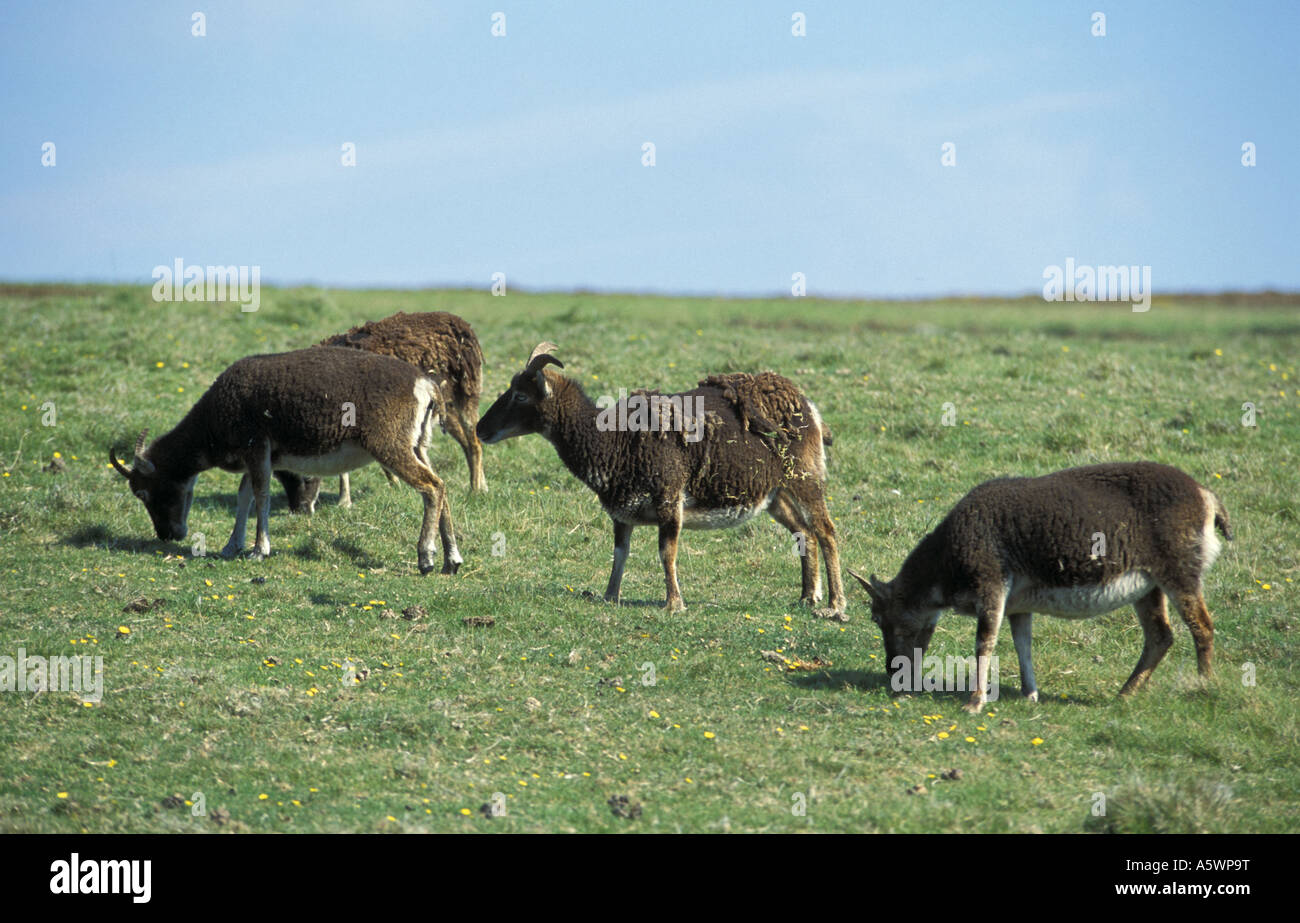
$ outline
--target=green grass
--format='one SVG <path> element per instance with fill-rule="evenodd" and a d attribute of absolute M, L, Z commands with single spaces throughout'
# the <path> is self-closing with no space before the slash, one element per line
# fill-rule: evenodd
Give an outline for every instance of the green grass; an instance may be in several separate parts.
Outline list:
<path fill-rule="evenodd" d="M 102 655 L 106 695 L 90 708 L 74 693 L 0 694 L 0 830 L 49 832 L 244 831 L 1287 831 L 1300 827 L 1296 594 L 1300 586 L 1300 301 L 1286 297 L 1158 299 L 1145 315 L 1118 306 L 984 300 L 908 303 L 662 298 L 608 295 L 269 290 L 255 315 L 224 304 L 154 304 L 146 288 L 5 286 L 0 292 L 0 468 L 0 654 Z M 1142 634 L 1129 608 L 1092 621 L 1035 620 L 1035 657 L 1043 703 L 1021 701 L 1009 630 L 1000 640 L 1002 698 L 977 719 L 962 713 L 960 693 L 892 698 L 884 685 L 881 642 L 855 584 L 844 626 L 797 608 L 798 569 L 788 534 L 765 517 L 735 531 L 685 533 L 678 565 L 688 612 L 667 616 L 653 535 L 636 531 L 619 609 L 600 603 L 612 552 L 608 517 L 539 436 L 486 447 L 487 496 L 470 497 L 459 447 L 439 435 L 430 456 L 447 483 L 465 565 L 457 577 L 419 576 L 414 562 L 421 503 L 408 488 L 390 488 L 374 466 L 353 475 L 354 509 L 338 510 L 330 482 L 316 517 L 288 517 L 277 487 L 267 562 L 192 557 L 187 544 L 157 543 L 144 510 L 105 461 L 108 444 L 127 454 L 140 428 L 170 429 L 225 366 L 246 354 L 290 349 L 397 310 L 454 310 L 475 325 L 486 355 L 486 400 L 494 399 L 539 340 L 549 339 L 592 396 L 626 387 L 688 388 L 707 373 L 772 368 L 803 386 L 834 431 L 829 498 L 846 565 L 892 577 L 913 544 L 972 486 L 994 475 L 1042 473 L 1091 461 L 1149 459 L 1180 466 L 1223 496 L 1237 535 L 1207 578 L 1206 597 L 1216 622 L 1216 679 L 1203 687 L 1185 627 L 1147 688 L 1127 702 L 1114 696 L 1137 660 Z M 219 550 L 232 528 L 236 477 L 215 470 L 201 476 L 189 526 Z M 974 620 L 945 614 L 930 652 L 970 654 Z M 832 662 L 823 673 L 787 674 L 760 656 L 767 649 Z M 606 800 L 623 794 L 643 808 L 634 819 L 615 817 Z M 166 801 L 202 792 L 207 817 Z M 167 601 L 146 614 L 121 611 L 140 595 Z M 420 622 L 382 616 L 418 603 L 429 611 Z M 506 817 L 478 813 L 497 791 L 506 795 Z M 1255 403 L 1258 427 L 1242 427 L 1243 402 Z M 941 426 L 944 402 L 955 405 L 956 426 Z M 496 618 L 492 628 L 461 623 L 478 614 Z M 1242 684 L 1244 663 L 1255 664 L 1257 685 Z M 1096 792 L 1106 796 L 1106 815 L 1092 816 Z M 57 450 L 68 468 L 44 472 Z M 348 683 L 348 662 L 368 676 Z M 959 767 L 959 782 L 931 777 Z"/>

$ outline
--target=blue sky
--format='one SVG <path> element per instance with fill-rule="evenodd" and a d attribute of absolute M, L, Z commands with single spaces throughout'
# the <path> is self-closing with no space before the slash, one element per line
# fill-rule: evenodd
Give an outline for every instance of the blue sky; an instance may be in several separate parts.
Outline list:
<path fill-rule="evenodd" d="M 513 287 L 719 294 L 789 293 L 792 273 L 805 273 L 809 294 L 883 296 L 1040 292 L 1047 265 L 1151 265 L 1154 291 L 1300 288 L 1297 152 L 1300 148 L 1300 3 L 786 3 L 366 2 L 190 3 L 6 3 L 0 7 L 0 279 L 149 282 L 156 264 L 258 264 L 265 284 L 488 287 L 496 271 Z M 792 12 L 806 14 L 807 37 L 791 36 Z M 206 37 L 191 36 L 193 10 L 206 14 Z M 340 165 L 342 143 L 356 144 L 356 167 Z M 1106 36 L 1091 35 L 1093 10 L 1106 13 Z M 491 36 L 493 12 L 506 13 L 506 36 Z M 1242 143 L 1255 143 L 1257 166 L 1242 166 Z M 44 142 L 56 143 L 56 166 L 41 165 Z M 642 166 L 642 143 L 655 143 L 655 166 Z M 956 166 L 941 165 L 942 145 L 955 144 Z"/>

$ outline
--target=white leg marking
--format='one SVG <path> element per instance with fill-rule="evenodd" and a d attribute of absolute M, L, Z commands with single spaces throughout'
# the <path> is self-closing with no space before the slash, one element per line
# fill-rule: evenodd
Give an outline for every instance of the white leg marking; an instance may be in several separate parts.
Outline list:
<path fill-rule="evenodd" d="M 257 527 L 255 545 L 255 557 L 262 558 L 270 555 L 269 532 L 269 512 L 270 494 L 269 485 L 272 474 L 271 455 L 271 447 L 268 439 L 259 467 L 258 476 L 253 479 L 250 471 L 250 477 L 254 482 L 253 487 L 254 501 L 257 506 Z"/>
<path fill-rule="evenodd" d="M 1021 671 L 1021 688 L 1024 695 L 1032 701 L 1037 701 L 1038 695 L 1032 660 L 1031 646 L 1032 642 L 1032 614 L 1025 613 L 1009 616 L 1014 642 Z"/>
<path fill-rule="evenodd" d="M 242 477 L 239 485 L 236 504 L 236 517 L 234 529 L 229 540 L 223 549 L 222 556 L 229 557 L 239 554 L 242 550 L 245 542 L 247 521 L 253 497 L 253 493 L 249 474 L 245 473 Z"/>

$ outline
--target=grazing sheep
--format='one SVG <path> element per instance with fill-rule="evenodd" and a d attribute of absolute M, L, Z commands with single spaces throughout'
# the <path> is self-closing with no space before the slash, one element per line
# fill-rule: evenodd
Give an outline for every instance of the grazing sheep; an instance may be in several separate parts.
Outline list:
<path fill-rule="evenodd" d="M 1031 614 L 1035 612 L 1068 618 L 1090 618 L 1133 603 L 1143 630 L 1145 642 L 1138 664 L 1119 693 L 1126 696 L 1144 683 L 1173 643 L 1166 602 L 1171 598 L 1194 638 L 1200 675 L 1211 675 L 1213 625 L 1202 595 L 1202 577 L 1221 551 L 1216 528 L 1230 541 L 1232 536 L 1227 514 L 1219 498 L 1179 469 L 1151 462 L 1102 464 L 1063 470 L 1038 478 L 997 478 L 973 488 L 908 556 L 896 578 L 887 583 L 850 572 L 866 590 L 885 643 L 887 671 L 894 680 L 902 669 L 916 674 L 942 610 L 949 608 L 978 619 L 976 653 L 978 681 L 966 709 L 975 711 L 986 702 L 989 663 L 1004 614 L 1009 619 L 1020 666 L 1023 694 L 1038 700 L 1031 655 Z"/>
<path fill-rule="evenodd" d="M 685 610 L 676 575 L 676 555 L 680 529 L 726 528 L 739 525 L 765 510 L 802 540 L 802 602 L 812 605 L 822 597 L 816 554 L 823 548 L 832 609 L 844 610 L 835 528 L 825 506 L 825 447 L 832 440 L 814 405 L 788 380 L 771 372 L 709 376 L 693 391 L 668 396 L 644 390 L 603 409 L 589 399 L 577 382 L 544 368 L 549 364 L 564 367 L 552 354 L 553 344 L 542 343 L 477 425 L 478 437 L 486 444 L 538 432 L 551 442 L 567 468 L 594 491 L 614 524 L 614 558 L 605 599 L 617 603 L 634 526 L 657 525 L 667 592 L 666 609 Z"/>
<path fill-rule="evenodd" d="M 413 366 L 384 355 L 334 347 L 318 347 L 294 352 L 246 357 L 225 370 L 176 427 L 145 448 L 145 432 L 136 440 L 134 464 L 129 471 L 110 449 L 110 460 L 148 510 L 159 540 L 181 540 L 187 533 L 187 519 L 198 474 L 213 467 L 245 472 L 239 487 L 236 526 L 222 554 L 230 556 L 242 551 L 250 508 L 257 503 L 257 523 L 254 559 L 268 556 L 269 481 L 273 468 L 314 476 L 340 474 L 376 460 L 423 496 L 424 517 L 417 549 L 421 573 L 433 570 L 435 519 L 443 542 L 443 573 L 455 573 L 463 560 L 456 546 L 445 487 L 429 465 L 426 446 L 438 411 L 437 385 Z"/>
<path fill-rule="evenodd" d="M 483 471 L 481 445 L 475 433 L 482 385 L 482 350 L 471 326 L 461 318 L 448 312 L 398 313 L 378 321 L 372 321 L 321 341 L 320 346 L 347 347 L 395 357 L 420 368 L 438 384 L 443 404 L 439 410 L 442 429 L 462 447 L 469 468 L 471 492 L 485 491 L 487 487 Z M 313 511 L 320 487 L 320 479 L 300 479 L 291 474 L 282 478 L 277 471 L 277 477 L 284 486 L 291 511 Z M 351 507 L 349 475 L 340 475 L 340 506 Z M 395 482 L 391 472 L 386 472 L 390 482 Z"/>

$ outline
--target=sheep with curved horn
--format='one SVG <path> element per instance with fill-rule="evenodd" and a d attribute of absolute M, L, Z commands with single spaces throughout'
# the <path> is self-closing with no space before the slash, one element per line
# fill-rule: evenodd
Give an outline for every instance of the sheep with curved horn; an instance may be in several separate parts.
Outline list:
<path fill-rule="evenodd" d="M 235 528 L 222 554 L 230 556 L 243 550 L 248 516 L 256 505 L 257 525 L 254 558 L 268 556 L 269 481 L 274 468 L 312 476 L 340 474 L 376 460 L 422 495 L 425 513 L 417 549 L 421 573 L 433 570 L 435 522 L 443 544 L 443 573 L 454 574 L 462 561 L 454 536 L 445 487 L 429 465 L 426 446 L 437 419 L 438 395 L 436 384 L 415 367 L 391 357 L 353 349 L 318 347 L 289 353 L 246 357 L 227 368 L 176 427 L 145 448 L 146 431 L 137 439 L 132 469 L 127 469 L 109 450 L 112 464 L 147 508 L 159 540 L 181 540 L 188 533 L 188 515 L 198 474 L 213 467 L 244 474 L 239 487 Z"/>
<path fill-rule="evenodd" d="M 816 553 L 824 549 L 831 607 L 841 613 L 844 606 L 835 529 L 825 506 L 825 447 L 832 439 L 815 406 L 788 380 L 771 372 L 709 376 L 690 392 L 668 395 L 640 390 L 620 402 L 598 406 L 575 381 L 546 368 L 552 364 L 563 369 L 554 343 L 544 342 L 534 348 L 525 367 L 477 424 L 478 437 L 487 444 L 537 432 L 553 444 L 565 466 L 595 492 L 613 524 L 615 556 L 604 599 L 617 603 L 634 526 L 657 526 L 669 611 L 685 610 L 675 571 L 680 530 L 735 527 L 765 510 L 801 540 L 802 602 L 814 605 L 822 596 Z"/>

